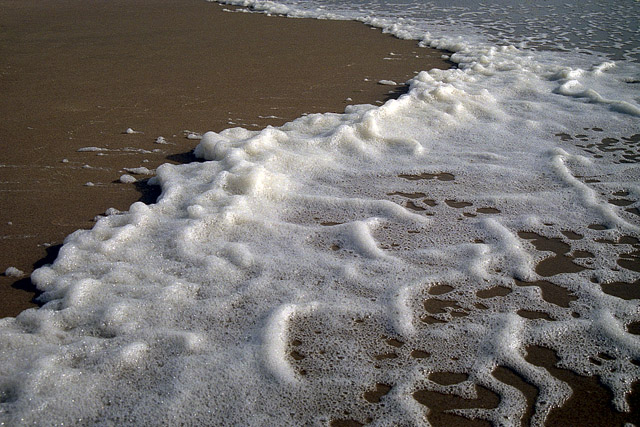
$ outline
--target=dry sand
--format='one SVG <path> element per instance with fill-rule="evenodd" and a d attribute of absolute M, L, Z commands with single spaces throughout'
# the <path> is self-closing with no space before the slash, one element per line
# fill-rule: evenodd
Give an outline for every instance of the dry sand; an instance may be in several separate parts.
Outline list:
<path fill-rule="evenodd" d="M 152 169 L 165 162 L 187 161 L 197 141 L 186 139 L 183 130 L 202 132 L 240 126 L 252 129 L 280 125 L 305 113 L 332 111 L 341 113 L 347 104 L 382 102 L 400 88 L 376 84 L 381 78 L 405 83 L 416 71 L 436 67 L 447 68 L 451 65 L 440 58 L 441 52 L 417 47 L 417 42 L 400 40 L 358 23 L 272 17 L 256 14 L 224 12 L 230 8 L 199 0 L 58 0 L 54 2 L 34 0 L 0 0 L 0 114 L 4 119 L 0 131 L 3 156 L 0 166 L 2 205 L 0 212 L 0 273 L 11 265 L 25 272 L 23 278 L 0 276 L 0 316 L 13 316 L 33 305 L 34 290 L 28 276 L 36 266 L 52 262 L 65 236 L 78 229 L 92 227 L 94 217 L 112 206 L 122 211 L 138 200 L 153 202 L 156 195 L 142 183 L 124 184 L 116 182 L 125 169 L 143 166 Z M 84 147 L 109 148 L 104 152 L 77 152 Z M 166 138 L 170 145 L 154 144 L 158 135 Z M 124 134 L 129 128 L 143 133 Z"/>

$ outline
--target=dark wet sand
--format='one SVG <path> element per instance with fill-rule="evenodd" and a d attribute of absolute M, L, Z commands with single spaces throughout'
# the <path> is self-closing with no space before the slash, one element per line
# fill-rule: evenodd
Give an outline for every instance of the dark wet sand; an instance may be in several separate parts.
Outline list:
<path fill-rule="evenodd" d="M 125 169 L 143 166 L 152 169 L 165 162 L 185 162 L 198 141 L 186 139 L 184 131 L 202 132 L 240 126 L 252 129 L 279 125 L 309 112 L 342 112 L 347 104 L 384 102 L 398 88 L 376 84 L 381 78 L 405 83 L 416 71 L 436 67 L 447 68 L 451 65 L 440 59 L 441 52 L 417 47 L 417 42 L 400 40 L 359 23 L 285 18 L 254 14 L 225 12 L 226 7 L 200 0 L 57 0 L 53 2 L 34 0 L 0 0 L 0 114 L 3 118 L 0 134 L 3 155 L 0 164 L 0 189 L 3 198 L 0 213 L 0 272 L 13 265 L 26 273 L 20 280 L 0 275 L 0 317 L 14 315 L 33 305 L 34 289 L 27 277 L 36 266 L 53 261 L 63 238 L 77 229 L 93 227 L 93 218 L 112 206 L 122 211 L 138 200 L 153 202 L 155 197 L 144 184 L 124 184 L 116 182 Z M 81 148 L 94 146 L 111 150 L 102 153 L 77 151 Z M 154 144 L 159 135 L 167 139 L 172 145 Z M 143 133 L 124 134 L 129 128 Z M 143 154 L 126 148 L 144 149 Z"/>
<path fill-rule="evenodd" d="M 165 162 L 191 161 L 189 153 L 198 141 L 187 139 L 184 131 L 205 132 L 239 125 L 251 129 L 280 125 L 305 113 L 332 111 L 341 113 L 346 105 L 388 100 L 395 88 L 376 84 L 381 78 L 403 82 L 412 77 L 415 71 L 451 65 L 440 59 L 441 52 L 420 48 L 413 42 L 400 40 L 358 23 L 294 19 L 223 11 L 225 7 L 202 0 L 61 0 L 53 2 L 34 0 L 0 0 L 0 113 L 4 119 L 0 128 L 3 155 L 0 165 L 0 189 L 3 195 L 0 213 L 0 272 L 13 265 L 26 273 L 21 279 L 0 276 L 0 317 L 16 315 L 25 308 L 34 307 L 34 290 L 28 277 L 33 268 L 53 260 L 64 237 L 77 229 L 93 227 L 93 218 L 111 207 L 123 210 L 137 200 L 153 202 L 156 194 L 143 184 L 118 184 L 123 168 L 144 166 L 152 169 Z M 548 425 L 564 425 L 621 423 L 638 415 L 638 385 L 631 397 L 634 414 L 618 414 L 610 408 L 610 395 L 595 377 L 582 377 L 555 367 L 555 354 L 541 347 L 527 348 L 528 359 L 570 384 L 576 394 L 565 406 L 551 412 Z M 496 405 L 495 396 L 485 392 L 477 402 L 462 402 L 453 397 L 417 390 L 413 398 L 429 407 L 428 420 L 436 425 L 473 425 L 471 421 L 445 412 L 456 407 Z M 538 391 L 505 367 L 497 367 L 493 376 L 522 390 L 527 400 L 530 416 Z M 363 395 L 366 402 L 378 402 L 392 386 L 379 383 Z M 433 373 L 441 381 L 457 381 L 455 374 Z M 332 425 L 361 425 L 357 420 L 335 419 Z M 77 151 L 92 146 L 110 149 L 102 153 Z M 428 352 L 413 350 L 411 358 L 428 358 Z M 154 144 L 158 135 L 168 139 L 169 145 Z M 125 134 L 127 127 L 142 133 Z M 564 249 L 553 251 L 561 258 Z"/>

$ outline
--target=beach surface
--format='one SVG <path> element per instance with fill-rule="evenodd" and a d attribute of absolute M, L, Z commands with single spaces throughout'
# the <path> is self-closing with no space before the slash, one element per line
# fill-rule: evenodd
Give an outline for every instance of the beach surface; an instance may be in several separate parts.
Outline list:
<path fill-rule="evenodd" d="M 3 321 L 0 424 L 5 413 L 10 421 L 214 424 L 219 416 L 234 424 L 622 425 L 639 422 L 637 299 L 640 241 L 633 175 L 620 170 L 615 156 L 624 146 L 626 165 L 638 154 L 629 148 L 640 140 L 624 116 L 573 98 L 576 83 L 548 81 L 549 70 L 604 88 L 605 66 L 579 74 L 533 62 L 514 47 L 454 57 L 460 69 L 417 76 L 412 95 L 347 119 L 335 115 L 309 117 L 246 141 L 247 131 L 200 135 L 237 126 L 255 131 L 313 113 L 342 112 L 349 104 L 381 104 L 407 89 L 402 84 L 423 69 L 452 67 L 446 53 L 401 40 L 357 22 L 271 17 L 202 0 L 0 0 L 0 318 L 35 306 L 37 294 L 28 276 L 37 267 L 53 262 L 66 235 L 92 226 L 110 208 L 127 211 L 133 202 L 154 203 L 159 189 L 147 183 L 161 164 L 194 162 L 180 167 L 163 166 L 157 173 L 166 191 L 161 204 L 133 205 L 128 214 L 113 211 L 93 231 L 72 236 L 53 268 L 43 268 L 33 275 L 50 303 Z M 191 150 L 214 162 L 199 164 Z"/>
<path fill-rule="evenodd" d="M 35 0 L 0 0 L 0 111 L 4 119 L 0 134 L 4 154 L 0 167 L 0 188 L 3 206 L 0 212 L 0 271 L 13 266 L 25 274 L 0 275 L 0 317 L 13 316 L 34 305 L 37 294 L 28 276 L 35 268 L 53 261 L 65 237 L 77 229 L 92 228 L 95 217 L 112 207 L 124 211 L 135 201 L 154 202 L 158 188 L 146 185 L 147 173 L 163 163 L 191 161 L 197 134 L 238 126 L 253 130 L 279 125 L 305 114 L 320 112 L 342 112 L 347 104 L 380 103 L 403 92 L 403 86 L 378 84 L 383 79 L 403 84 L 419 70 L 451 67 L 439 51 L 419 47 L 415 41 L 401 40 L 357 22 L 298 19 L 233 12 L 233 8 L 199 0 L 176 1 L 168 0 L 65 0 L 47 3 Z M 125 184 L 118 180 L 126 173 L 138 181 Z"/>

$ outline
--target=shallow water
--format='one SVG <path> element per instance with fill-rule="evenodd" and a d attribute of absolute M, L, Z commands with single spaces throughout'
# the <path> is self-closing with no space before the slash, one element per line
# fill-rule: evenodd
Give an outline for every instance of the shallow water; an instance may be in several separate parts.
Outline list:
<path fill-rule="evenodd" d="M 573 52 L 591 55 L 597 52 L 606 54 L 610 59 L 639 61 L 640 57 L 638 18 L 638 4 L 634 1 L 601 1 L 589 0 L 580 2 L 563 0 L 549 0 L 542 2 L 515 2 L 511 0 L 490 0 L 479 2 L 460 0 L 451 1 L 441 0 L 397 0 L 391 1 L 377 0 L 316 0 L 312 2 L 293 0 L 282 0 L 277 2 L 253 1 L 240 1 L 231 3 L 250 5 L 256 8 L 297 15 L 318 16 L 334 19 L 345 18 L 365 19 L 369 17 L 388 19 L 389 25 L 398 24 L 397 28 L 416 30 L 419 37 L 424 36 L 418 32 L 445 35 L 454 38 L 461 36 L 467 41 L 482 41 L 498 44 L 510 44 L 523 48 Z"/>
<path fill-rule="evenodd" d="M 637 420 L 637 410 L 627 396 L 640 377 L 640 354 L 638 298 L 640 235 L 639 105 L 637 50 L 623 20 L 639 20 L 635 2 L 614 2 L 605 9 L 626 8 L 624 13 L 600 14 L 596 2 L 580 4 L 580 15 L 566 12 L 577 7 L 553 2 L 547 9 L 516 7 L 503 1 L 481 6 L 407 2 L 244 2 L 256 9 L 299 16 L 354 18 L 447 51 L 458 69 L 422 71 L 409 83 L 409 93 L 382 106 L 349 106 L 344 114 L 314 114 L 259 132 L 236 128 L 204 135 L 195 153 L 207 162 L 160 166 L 154 179 L 163 191 L 156 205 L 133 204 L 129 212 L 107 215 L 92 230 L 70 234 L 55 263 L 34 272 L 33 280 L 44 293 L 45 307 L 0 320 L 0 421 L 9 424 L 34 422 L 248 424 L 344 424 L 369 422 L 380 425 L 468 422 L 519 425 L 521 417 L 537 425 L 582 417 L 573 405 L 590 405 L 607 423 Z M 620 46 L 608 50 L 609 42 L 592 25 L 620 30 Z M 559 16 L 567 19 L 567 34 L 561 35 Z"/>

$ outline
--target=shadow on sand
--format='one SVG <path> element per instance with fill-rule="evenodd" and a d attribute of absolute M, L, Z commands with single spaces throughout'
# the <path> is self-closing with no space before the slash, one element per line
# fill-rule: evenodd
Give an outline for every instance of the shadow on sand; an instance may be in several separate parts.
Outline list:
<path fill-rule="evenodd" d="M 30 302 L 40 307 L 44 304 L 39 299 L 39 298 L 43 291 L 38 290 L 29 277 L 25 277 L 18 280 L 11 284 L 12 288 L 21 290 L 33 294 L 33 296 Z M 54 262 L 63 244 L 58 244 L 46 248 L 47 255 L 33 264 L 33 268 L 34 270 L 43 266 Z"/>

